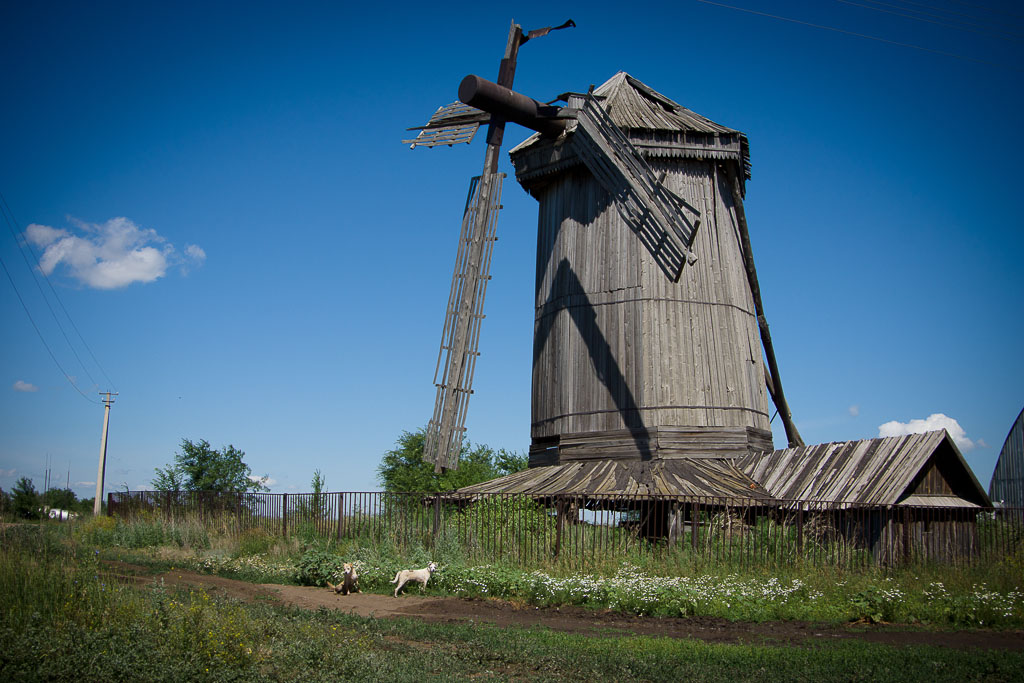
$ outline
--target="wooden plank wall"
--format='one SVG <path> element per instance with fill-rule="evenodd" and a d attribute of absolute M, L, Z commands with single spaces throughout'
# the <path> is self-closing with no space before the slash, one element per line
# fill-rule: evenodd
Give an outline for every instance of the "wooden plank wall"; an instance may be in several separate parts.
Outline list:
<path fill-rule="evenodd" d="M 731 197 L 712 162 L 678 159 L 652 159 L 655 170 L 667 172 L 666 185 L 702 212 L 701 226 L 693 246 L 699 261 L 685 269 L 678 283 L 671 282 L 621 219 L 607 194 L 585 170 L 578 167 L 553 176 L 545 187 L 532 188 L 539 201 L 536 328 L 533 371 L 532 436 L 536 444 L 561 435 L 647 430 L 669 427 L 722 427 L 725 441 L 735 440 L 736 428 L 754 428 L 763 447 L 766 433 L 770 447 L 769 402 L 764 385 L 760 339 L 744 269 Z M 702 432 L 699 438 L 706 442 L 710 433 Z"/>

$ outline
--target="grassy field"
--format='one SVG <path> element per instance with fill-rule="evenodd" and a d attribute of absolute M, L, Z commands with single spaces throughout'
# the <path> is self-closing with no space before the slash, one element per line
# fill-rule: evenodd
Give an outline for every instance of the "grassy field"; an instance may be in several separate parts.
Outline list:
<path fill-rule="evenodd" d="M 307 579 L 331 561 L 334 548 L 305 548 L 266 539 L 228 548 L 209 538 L 195 547 L 135 544 L 136 550 L 94 544 L 98 526 L 113 522 L 98 520 L 80 525 L 17 525 L 0 532 L 0 680 L 334 680 L 577 679 L 604 675 L 616 680 L 798 680 L 1003 681 L 1024 680 L 1024 652 L 964 651 L 926 647 L 904 648 L 847 642 L 801 647 L 725 645 L 647 637 L 586 637 L 538 630 L 431 624 L 412 621 L 367 619 L 325 611 L 313 612 L 217 599 L 199 590 L 173 592 L 158 583 L 136 587 L 112 582 L 104 576 L 102 559 L 109 555 L 147 559 L 156 566 L 192 559 L 199 564 L 214 559 L 264 581 L 268 572 L 282 581 L 298 581 L 305 558 Z M 560 581 L 564 592 L 519 596 L 528 600 L 598 604 L 633 581 L 638 596 L 652 590 L 645 605 L 657 605 L 689 590 L 639 567 L 612 591 L 601 594 L 601 576 L 591 576 L 586 599 L 574 595 L 565 575 L 523 572 L 509 567 L 468 567 L 452 563 L 434 590 L 447 593 L 536 591 Z M 774 590 L 779 604 L 803 604 L 812 591 L 822 592 L 818 612 L 840 619 L 848 618 L 848 603 L 872 601 L 863 592 L 923 591 L 936 580 L 912 589 L 913 577 L 847 576 L 855 585 L 825 593 L 824 586 L 837 578 L 735 576 L 732 586 L 713 600 L 686 609 L 711 614 L 725 601 L 750 591 L 744 614 Z M 961 580 L 948 571 L 943 588 L 955 600 L 979 602 L 1006 600 L 1012 590 L 974 587 L 960 593 Z M 389 549 L 361 550 L 368 570 L 365 590 L 375 590 L 377 566 L 391 562 Z M 1011 599 L 1009 626 L 1020 626 L 1020 596 Z M 123 540 L 144 532 L 117 528 Z"/>
<path fill-rule="evenodd" d="M 142 517 L 127 521 L 102 516 L 79 525 L 74 535 L 80 542 L 120 554 L 120 559 L 153 566 L 175 566 L 251 581 L 316 585 L 339 581 L 342 561 L 356 562 L 364 590 L 386 592 L 396 569 L 438 561 L 443 569 L 431 583 L 437 590 L 460 597 L 502 597 L 542 606 L 568 604 L 656 616 L 707 616 L 738 620 L 806 620 L 836 622 L 854 621 L 916 623 L 962 627 L 1024 628 L 1024 564 L 1016 554 L 988 564 L 961 566 L 917 564 L 891 571 L 872 567 L 856 569 L 796 563 L 785 565 L 681 564 L 677 557 L 640 552 L 611 554 L 583 572 L 554 560 L 527 568 L 506 562 L 481 564 L 461 545 L 442 536 L 429 550 L 421 544 L 392 540 L 336 543 L 301 532 L 287 539 L 256 528 L 235 536 L 215 521 L 184 520 L 172 521 L 157 517 Z"/>

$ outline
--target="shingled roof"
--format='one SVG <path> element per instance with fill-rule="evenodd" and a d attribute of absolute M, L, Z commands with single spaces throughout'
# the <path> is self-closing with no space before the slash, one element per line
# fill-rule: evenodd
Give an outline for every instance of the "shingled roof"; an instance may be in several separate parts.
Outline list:
<path fill-rule="evenodd" d="M 600 496 L 660 496 L 740 498 L 756 503 L 786 502 L 837 503 L 839 508 L 855 505 L 897 505 L 943 507 L 991 507 L 991 502 L 945 429 L 921 434 L 834 443 L 754 453 L 738 458 L 679 458 L 648 461 L 628 460 L 577 461 L 555 466 L 535 467 L 500 478 L 458 489 L 459 494 L 505 493 L 536 496 L 571 495 Z"/>
<path fill-rule="evenodd" d="M 646 157 L 677 157 L 701 159 L 732 159 L 738 161 L 746 179 L 750 177 L 749 143 L 745 134 L 717 123 L 679 104 L 628 74 L 620 71 L 593 91 L 602 100 L 604 108 L 614 123 L 627 135 L 634 146 Z M 571 151 L 563 146 L 566 139 L 555 140 L 537 133 L 511 149 L 509 153 L 517 169 L 517 180 L 528 183 L 534 177 L 572 166 L 580 162 Z M 573 127 L 569 126 L 567 138 L 571 140 Z"/>
<path fill-rule="evenodd" d="M 823 444 L 746 455 L 735 462 L 737 467 L 777 499 L 814 502 L 837 501 L 853 504 L 886 505 L 890 504 L 975 507 L 992 504 L 950 436 L 944 429 L 920 434 Z"/>
<path fill-rule="evenodd" d="M 737 468 L 734 460 L 722 458 L 687 458 L 648 461 L 620 460 L 577 461 L 561 465 L 532 468 L 490 481 L 461 488 L 457 493 L 513 493 L 543 496 L 559 494 L 572 495 L 614 495 L 637 496 L 650 495 L 700 497 L 733 497 L 759 501 L 769 499 L 768 493 Z"/>

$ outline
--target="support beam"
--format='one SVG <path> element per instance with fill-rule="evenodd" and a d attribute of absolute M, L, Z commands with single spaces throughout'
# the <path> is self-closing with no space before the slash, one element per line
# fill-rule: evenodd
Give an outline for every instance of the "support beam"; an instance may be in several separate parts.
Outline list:
<path fill-rule="evenodd" d="M 732 163 L 720 164 L 727 176 L 736 213 L 742 246 L 743 256 L 747 277 L 751 291 L 771 381 L 769 389 L 784 425 L 789 447 L 799 447 L 805 445 L 795 425 L 782 388 L 781 378 L 767 321 L 765 316 L 756 273 L 740 184 L 740 180 Z"/>

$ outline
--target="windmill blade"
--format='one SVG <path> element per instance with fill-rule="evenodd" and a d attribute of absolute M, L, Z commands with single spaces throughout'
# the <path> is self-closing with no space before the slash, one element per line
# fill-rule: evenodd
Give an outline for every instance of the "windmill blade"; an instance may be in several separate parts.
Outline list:
<path fill-rule="evenodd" d="M 459 102 L 454 102 L 438 109 L 425 126 L 412 127 L 407 130 L 420 130 L 416 138 L 401 140 L 413 148 L 418 146 L 431 147 L 443 145 L 451 146 L 461 143 L 470 143 L 482 123 L 487 123 L 490 119 L 490 114 Z"/>
<path fill-rule="evenodd" d="M 466 204 L 434 382 L 437 388 L 434 414 L 427 426 L 423 460 L 435 464 L 435 469 L 457 469 L 476 360 L 478 356 L 480 325 L 484 317 L 483 306 L 489 275 L 504 173 L 485 173 L 472 179 Z"/>
<path fill-rule="evenodd" d="M 581 159 L 602 186 L 613 196 L 620 215 L 641 241 L 667 276 L 674 282 L 678 280 L 685 265 L 696 260 L 691 247 L 700 223 L 700 213 L 663 185 L 661 180 L 615 124 L 593 94 L 569 96 L 569 107 L 577 110 L 576 142 Z"/>

